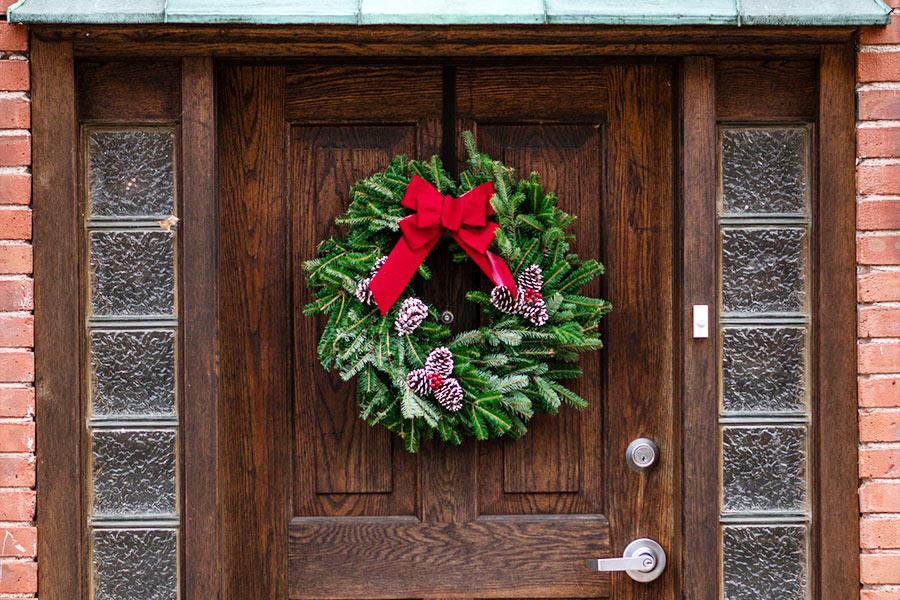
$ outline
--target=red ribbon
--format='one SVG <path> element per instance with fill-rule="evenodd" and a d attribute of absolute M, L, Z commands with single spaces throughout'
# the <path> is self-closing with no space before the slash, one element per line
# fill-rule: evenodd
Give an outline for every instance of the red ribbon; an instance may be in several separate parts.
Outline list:
<path fill-rule="evenodd" d="M 486 218 L 494 213 L 489 201 L 494 193 L 493 183 L 489 182 L 479 185 L 460 197 L 444 196 L 432 184 L 417 176 L 413 176 L 403 198 L 402 205 L 416 212 L 398 222 L 403 235 L 368 286 L 382 314 L 386 314 L 394 302 L 398 299 L 418 268 L 432 248 L 439 242 L 445 230 L 449 230 L 453 238 L 492 281 L 496 285 L 505 285 L 515 297 L 517 293 L 515 283 L 509 268 L 501 258 L 488 250 L 500 226 Z"/>

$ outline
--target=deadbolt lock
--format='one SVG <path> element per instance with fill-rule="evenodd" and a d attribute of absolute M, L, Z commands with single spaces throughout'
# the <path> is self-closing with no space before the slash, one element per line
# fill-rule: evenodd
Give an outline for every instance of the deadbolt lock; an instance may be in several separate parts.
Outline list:
<path fill-rule="evenodd" d="M 659 454 L 659 448 L 653 441 L 647 438 L 637 438 L 631 442 L 626 450 L 626 461 L 629 467 L 638 472 L 645 472 L 651 469 L 657 463 Z"/>

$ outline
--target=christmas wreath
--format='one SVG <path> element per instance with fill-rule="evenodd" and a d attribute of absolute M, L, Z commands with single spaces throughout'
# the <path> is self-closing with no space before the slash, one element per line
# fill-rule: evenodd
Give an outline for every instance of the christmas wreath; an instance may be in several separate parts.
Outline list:
<path fill-rule="evenodd" d="M 469 158 L 457 186 L 435 156 L 428 162 L 397 156 L 386 170 L 363 179 L 350 190 L 351 204 L 335 223 L 348 228 L 346 238 L 321 241 L 317 258 L 304 263 L 313 301 L 303 308 L 307 315 L 324 314 L 328 316 L 317 350 L 325 369 L 337 369 L 344 380 L 355 379 L 360 416 L 371 425 L 380 424 L 402 436 L 407 450 L 416 452 L 421 438 L 434 436 L 457 445 L 468 435 L 481 440 L 499 436 L 522 437 L 534 412 L 556 413 L 563 403 L 582 408 L 587 403 L 562 382 L 582 375 L 577 363 L 579 353 L 602 348 L 597 324 L 611 308 L 609 302 L 580 294 L 581 287 L 604 270 L 593 258 L 584 260 L 569 251 L 575 236 L 567 232 L 577 219 L 556 207 L 556 196 L 543 190 L 538 173 L 519 181 L 513 170 L 477 151 L 471 133 L 463 134 Z M 413 276 L 432 277 L 424 258 L 446 233 L 452 235 L 453 261 L 474 260 L 495 285 L 491 293 L 472 290 L 465 297 L 483 308 L 482 326 L 453 335 L 436 308 L 416 296 Z"/>

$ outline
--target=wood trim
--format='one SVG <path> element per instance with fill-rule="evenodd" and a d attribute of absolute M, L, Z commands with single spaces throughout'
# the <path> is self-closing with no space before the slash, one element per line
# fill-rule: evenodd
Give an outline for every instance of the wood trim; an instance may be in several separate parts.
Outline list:
<path fill-rule="evenodd" d="M 818 357 L 813 440 L 818 456 L 814 547 L 819 575 L 819 588 L 813 596 L 823 598 L 852 598 L 859 593 L 859 512 L 857 496 L 858 432 L 856 394 L 856 331 L 855 172 L 852 166 L 855 160 L 855 59 L 853 46 L 847 45 L 823 45 L 820 68 L 818 158 L 818 213 L 813 223 L 817 247 L 818 277 L 814 296 Z"/>
<path fill-rule="evenodd" d="M 33 166 L 34 254 L 37 492 L 40 568 L 38 572 L 38 591 L 45 600 L 62 600 L 81 595 L 83 589 L 82 560 L 86 555 L 82 533 L 84 518 L 81 491 L 83 487 L 81 436 L 83 425 L 81 401 L 82 379 L 80 365 L 82 324 L 78 262 L 80 221 L 77 193 L 77 157 L 78 139 L 73 48 L 71 42 L 48 42 L 32 37 L 31 47 Z"/>
<path fill-rule="evenodd" d="M 718 456 L 717 393 L 717 343 L 716 274 L 716 129 L 715 60 L 709 56 L 685 57 L 681 75 L 682 181 L 683 254 L 682 347 L 684 370 L 681 437 L 683 441 L 683 501 L 682 505 L 683 541 L 682 566 L 683 598 L 693 600 L 712 600 L 718 597 L 718 577 L 712 577 L 719 571 L 718 510 L 718 461 L 710 458 Z M 710 338 L 696 340 L 691 336 L 693 304 L 707 304 L 710 309 Z"/>
<path fill-rule="evenodd" d="M 219 597 L 220 558 L 218 466 L 220 437 L 219 426 L 220 414 L 217 384 L 216 286 L 217 252 L 217 202 L 216 191 L 214 66 L 211 57 L 183 59 L 181 68 L 182 144 L 182 280 L 187 285 L 182 285 L 183 369 L 182 431 L 184 442 L 184 586 L 187 600 L 207 600 Z"/>

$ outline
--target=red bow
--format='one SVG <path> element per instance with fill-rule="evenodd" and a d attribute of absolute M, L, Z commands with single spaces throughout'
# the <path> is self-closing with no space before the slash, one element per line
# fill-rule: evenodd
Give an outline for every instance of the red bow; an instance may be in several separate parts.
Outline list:
<path fill-rule="evenodd" d="M 488 276 L 494 284 L 507 286 L 515 298 L 516 286 L 509 268 L 499 256 L 487 250 L 494 238 L 499 225 L 493 222 L 488 222 L 487 217 L 494 213 L 489 201 L 494 193 L 493 184 L 489 182 L 479 185 L 460 197 L 444 196 L 432 184 L 417 176 L 413 176 L 403 198 L 402 205 L 416 212 L 398 222 L 403 235 L 368 286 L 382 314 L 386 314 L 392 305 L 399 297 L 419 266 L 433 247 L 437 244 L 445 230 L 449 230 L 453 238 Z"/>

